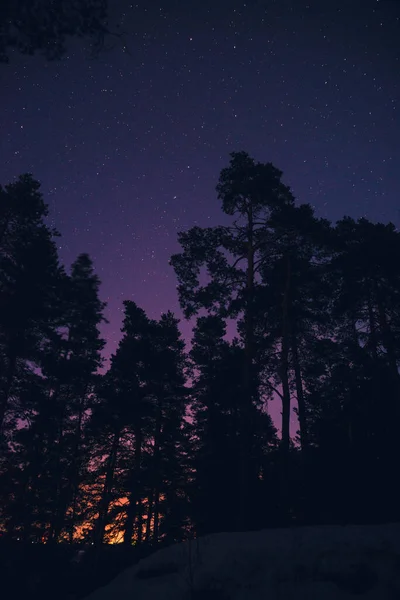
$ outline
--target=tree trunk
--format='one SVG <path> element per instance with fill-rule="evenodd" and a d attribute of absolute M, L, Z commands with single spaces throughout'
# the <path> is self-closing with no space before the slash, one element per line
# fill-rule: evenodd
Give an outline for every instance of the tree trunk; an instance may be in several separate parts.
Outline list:
<path fill-rule="evenodd" d="M 368 345 L 371 350 L 372 356 L 376 363 L 378 356 L 378 350 L 377 352 L 378 344 L 377 333 L 376 328 L 375 317 L 372 304 L 371 293 L 368 296 L 368 308 L 369 330 L 369 336 Z"/>
<path fill-rule="evenodd" d="M 386 394 L 385 405 L 385 429 L 384 433 L 385 441 L 386 466 L 392 464 L 397 465 L 399 456 L 398 437 L 397 429 L 400 416 L 400 378 L 397 361 L 395 341 L 391 327 L 387 317 L 382 291 L 378 283 L 375 282 L 376 299 L 379 324 L 383 345 L 386 351 L 388 365 L 391 375 L 393 393 Z M 394 490 L 392 485 L 395 480 L 392 476 L 387 479 L 389 490 L 385 492 L 391 500 L 398 497 L 397 486 Z"/>
<path fill-rule="evenodd" d="M 7 211 L 9 212 L 4 216 L 4 225 L 1 231 L 0 232 L 0 245 L 2 244 L 10 224 L 11 218 L 11 211 Z"/>
<path fill-rule="evenodd" d="M 9 358 L 8 362 L 8 366 L 5 380 L 5 384 L 0 394 L 0 432 L 2 432 L 5 418 L 7 413 L 9 401 L 10 394 L 15 374 L 17 362 L 17 357 L 14 352 Z"/>
<path fill-rule="evenodd" d="M 400 389 L 400 377 L 398 369 L 395 344 L 393 334 L 389 325 L 382 297 L 382 292 L 378 284 L 375 284 L 376 292 L 378 313 L 379 323 L 381 331 L 383 344 L 386 350 L 389 365 L 393 373 L 394 379 L 397 383 L 398 389 Z"/>
<path fill-rule="evenodd" d="M 135 518 L 136 520 L 137 503 L 139 499 L 139 477 L 141 462 L 142 441 L 141 436 L 141 431 L 137 430 L 135 434 L 135 450 L 134 465 L 131 480 L 131 489 L 128 500 L 127 513 L 123 540 L 124 546 L 131 546 L 134 530 Z"/>
<path fill-rule="evenodd" d="M 32 488 L 33 484 L 32 479 L 29 472 L 30 470 L 30 464 L 26 469 L 26 475 L 22 474 L 23 485 L 23 489 L 22 491 L 23 495 L 24 509 L 22 516 L 22 540 L 25 542 L 29 542 L 31 537 L 33 517 L 34 512 L 33 501 Z"/>
<path fill-rule="evenodd" d="M 288 454 L 290 446 L 290 412 L 291 404 L 289 380 L 289 353 L 290 343 L 289 339 L 290 333 L 289 321 L 290 285 L 291 274 L 290 267 L 290 258 L 287 256 L 287 270 L 282 309 L 282 335 L 280 365 L 280 374 L 282 386 L 282 420 L 281 447 L 284 455 Z"/>
<path fill-rule="evenodd" d="M 155 544 L 157 544 L 159 540 L 159 499 L 160 495 L 158 489 L 155 490 L 154 503 L 154 527 L 153 540 Z"/>
<path fill-rule="evenodd" d="M 287 270 L 283 301 L 282 306 L 282 335 L 280 365 L 280 373 L 282 388 L 282 420 L 281 443 L 280 447 L 281 453 L 281 468 L 280 473 L 281 483 L 280 487 L 281 497 L 282 518 L 286 521 L 288 517 L 289 501 L 289 461 L 290 439 L 290 415 L 291 403 L 289 379 L 289 360 L 290 338 L 289 315 L 289 299 L 291 278 L 290 263 L 290 258 L 287 256 Z"/>
<path fill-rule="evenodd" d="M 64 411 L 63 410 L 59 418 L 58 429 L 58 439 L 55 448 L 55 463 L 54 474 L 55 481 L 54 500 L 55 502 L 53 516 L 50 523 L 49 542 L 57 542 L 62 529 L 66 508 L 67 508 L 62 500 L 62 475 L 61 462 L 63 438 Z"/>
<path fill-rule="evenodd" d="M 159 529 L 159 501 L 160 495 L 159 484 L 160 462 L 160 448 L 161 426 L 161 422 L 162 416 L 160 407 L 158 404 L 157 410 L 154 439 L 154 453 L 153 462 L 154 468 L 153 475 L 154 489 L 153 487 L 154 510 L 154 519 L 153 540 L 156 544 L 158 543 Z"/>
<path fill-rule="evenodd" d="M 81 444 L 82 426 L 83 415 L 84 399 L 82 399 L 79 403 L 78 421 L 75 436 L 75 441 L 73 455 L 71 486 L 72 506 L 72 511 L 71 522 L 69 530 L 69 541 L 71 545 L 73 542 L 76 516 L 77 504 L 77 494 L 79 486 L 79 453 Z"/>
<path fill-rule="evenodd" d="M 114 480 L 114 475 L 121 433 L 120 429 L 117 429 L 114 434 L 113 438 L 111 451 L 107 463 L 106 475 L 99 507 L 99 515 L 95 527 L 95 544 L 99 546 L 103 543 L 106 523 L 108 511 L 111 500 L 111 496 Z"/>
<path fill-rule="evenodd" d="M 303 383 L 301 375 L 301 371 L 298 352 L 297 337 L 294 332 L 292 335 L 291 347 L 293 359 L 293 363 L 295 378 L 296 390 L 298 406 L 298 414 L 300 433 L 300 440 L 301 448 L 303 453 L 307 451 L 308 443 L 308 432 L 306 414 L 306 409 L 304 396 Z"/>
<path fill-rule="evenodd" d="M 246 301 L 244 318 L 245 322 L 245 329 L 244 350 L 245 356 L 243 376 L 243 393 L 239 442 L 240 446 L 239 455 L 239 505 L 237 513 L 237 530 L 246 530 L 249 513 L 249 496 L 251 484 L 251 432 L 251 421 L 253 394 L 252 395 L 253 375 L 254 341 L 253 305 L 254 297 L 254 227 L 253 210 L 250 202 L 248 215 L 247 266 L 246 288 L 245 289 Z"/>
<path fill-rule="evenodd" d="M 143 534 L 143 507 L 140 496 L 138 500 L 137 517 L 137 545 L 140 546 L 142 542 Z"/>
<path fill-rule="evenodd" d="M 148 544 L 150 540 L 151 530 L 151 524 L 153 512 L 153 504 L 154 492 L 153 488 L 150 492 L 148 500 L 147 518 L 146 523 L 145 539 L 145 543 Z"/>

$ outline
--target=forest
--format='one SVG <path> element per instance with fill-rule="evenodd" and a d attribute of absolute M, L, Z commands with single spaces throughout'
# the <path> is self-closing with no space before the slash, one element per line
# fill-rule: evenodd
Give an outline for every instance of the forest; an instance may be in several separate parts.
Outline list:
<path fill-rule="evenodd" d="M 400 234 L 393 225 L 346 217 L 333 224 L 317 216 L 310 204 L 299 204 L 274 164 L 257 162 L 245 152 L 234 152 L 219 177 L 216 190 L 224 226 L 194 227 L 179 234 L 180 251 L 170 258 L 182 312 L 194 325 L 191 343 L 186 348 L 176 315 L 169 311 L 154 320 L 130 299 L 125 301 L 121 340 L 107 370 L 104 365 L 104 341 L 100 332 L 106 306 L 101 300 L 101 284 L 88 253 L 78 256 L 68 271 L 61 263 L 57 249 L 58 232 L 49 227 L 48 208 L 35 177 L 26 173 L 0 190 L 0 538 L 47 544 L 121 544 L 125 547 L 166 544 L 209 533 L 309 524 L 374 523 L 399 520 L 399 488 L 395 475 L 399 457 L 398 435 L 400 398 Z M 272 402 L 281 405 L 281 421 L 274 424 L 268 412 Z M 235 323 L 235 335 L 227 335 L 230 324 Z M 297 426 L 293 435 L 293 410 Z"/>

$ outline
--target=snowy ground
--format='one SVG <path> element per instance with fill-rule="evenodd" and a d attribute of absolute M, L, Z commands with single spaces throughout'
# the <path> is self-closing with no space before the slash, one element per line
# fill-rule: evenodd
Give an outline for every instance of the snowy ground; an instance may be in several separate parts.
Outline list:
<path fill-rule="evenodd" d="M 91 594 L 87 600 L 286 600 L 345 600 L 349 599 L 388 600 L 400 599 L 400 524 L 373 526 L 334 526 L 271 530 L 242 533 L 223 533 L 207 536 L 195 542 L 180 544 L 159 551 L 121 574 L 107 586 Z"/>

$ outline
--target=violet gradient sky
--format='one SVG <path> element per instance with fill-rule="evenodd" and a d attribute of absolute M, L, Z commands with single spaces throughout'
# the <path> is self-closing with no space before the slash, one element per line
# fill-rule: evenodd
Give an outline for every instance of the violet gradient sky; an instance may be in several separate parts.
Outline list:
<path fill-rule="evenodd" d="M 110 0 L 113 22 L 123 22 L 129 53 L 124 53 L 119 45 L 92 61 L 79 43 L 72 43 L 67 58 L 51 64 L 40 58 L 13 56 L 9 65 L 0 65 L 0 181 L 3 185 L 25 171 L 40 179 L 56 227 L 61 231 L 60 256 L 68 266 L 81 251 L 90 252 L 102 282 L 101 296 L 108 303 L 107 354 L 113 353 L 120 336 L 122 299 L 133 299 L 154 318 L 170 308 L 180 316 L 174 272 L 168 265 L 169 256 L 178 250 L 177 231 L 196 225 L 205 226 L 218 224 L 221 213 L 214 189 L 221 168 L 227 165 L 232 150 L 246 150 L 259 161 L 271 161 L 284 172 L 284 178 L 300 202 L 311 202 L 317 214 L 335 221 L 344 214 L 399 223 L 400 195 L 400 105 L 400 0 L 260 0 L 144 1 L 137 4 L 122 0 Z M 191 326 L 182 322 L 184 337 L 189 340 Z"/>

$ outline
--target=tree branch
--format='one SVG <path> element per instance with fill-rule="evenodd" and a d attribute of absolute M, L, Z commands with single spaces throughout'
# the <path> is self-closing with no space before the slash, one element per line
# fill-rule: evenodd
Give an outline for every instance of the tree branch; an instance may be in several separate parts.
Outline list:
<path fill-rule="evenodd" d="M 278 389 L 274 387 L 268 379 L 266 382 L 266 383 L 270 388 L 273 392 L 275 392 L 283 401 L 284 396 L 283 395 Z"/>

